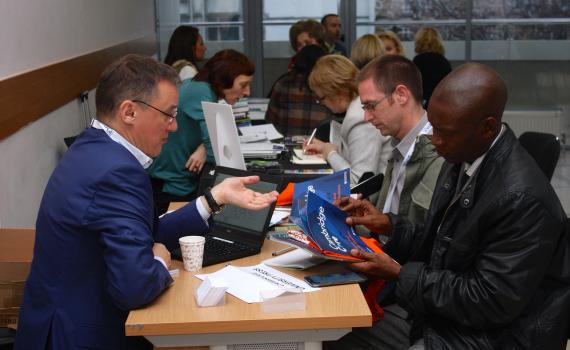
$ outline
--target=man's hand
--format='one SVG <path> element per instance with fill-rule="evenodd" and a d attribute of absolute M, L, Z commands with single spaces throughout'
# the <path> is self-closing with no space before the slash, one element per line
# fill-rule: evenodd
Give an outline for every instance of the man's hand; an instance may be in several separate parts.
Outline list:
<path fill-rule="evenodd" d="M 334 204 L 347 213 L 349 216 L 346 220 L 347 224 L 353 226 L 358 225 L 362 225 L 369 229 L 372 232 L 379 234 L 389 235 L 392 231 L 392 225 L 388 216 L 382 213 L 370 202 L 366 200 L 354 199 L 350 197 L 343 197 L 337 200 L 336 200 Z"/>
<path fill-rule="evenodd" d="M 235 205 L 246 209 L 255 210 L 259 210 L 268 206 L 272 203 L 277 200 L 278 192 L 274 191 L 266 193 L 260 193 L 247 188 L 246 185 L 257 183 L 259 180 L 259 176 L 249 176 L 247 177 L 234 177 L 226 179 L 219 184 L 212 188 L 211 193 L 215 201 L 220 205 L 227 204 Z"/>
<path fill-rule="evenodd" d="M 365 260 L 364 262 L 350 264 L 350 268 L 355 271 L 366 275 L 372 277 L 383 279 L 387 281 L 395 280 L 399 277 L 401 265 L 388 255 L 384 253 L 369 253 L 356 249 L 351 250 L 352 256 Z"/>
<path fill-rule="evenodd" d="M 337 150 L 338 146 L 334 144 L 330 143 L 326 143 L 314 138 L 310 144 L 304 144 L 304 149 L 306 154 L 320 155 L 326 159 L 331 152 Z"/>
<path fill-rule="evenodd" d="M 154 256 L 161 257 L 166 264 L 168 269 L 171 264 L 171 257 L 170 253 L 164 245 L 160 243 L 154 243 L 153 248 L 153 252 Z"/>
<path fill-rule="evenodd" d="M 206 149 L 204 145 L 205 144 L 200 144 L 195 151 L 191 154 L 186 163 L 185 166 L 188 170 L 192 172 L 199 173 L 202 169 L 205 163 L 206 159 Z"/>

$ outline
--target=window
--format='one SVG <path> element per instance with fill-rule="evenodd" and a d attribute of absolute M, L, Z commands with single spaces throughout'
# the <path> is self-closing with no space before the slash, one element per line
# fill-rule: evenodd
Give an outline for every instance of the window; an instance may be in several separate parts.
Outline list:
<path fill-rule="evenodd" d="M 393 30 L 403 39 L 408 58 L 414 55 L 413 39 L 415 32 L 422 26 L 428 25 L 437 28 L 445 41 L 446 55 L 450 60 L 474 59 L 479 60 L 559 60 L 570 59 L 570 51 L 567 44 L 570 39 L 570 4 L 563 0 L 442 0 L 438 1 L 416 0 L 395 0 L 391 1 L 357 0 L 357 37 L 367 33 L 373 33 L 382 30 Z"/>
<path fill-rule="evenodd" d="M 298 21 L 304 19 L 313 19 L 320 22 L 321 18 L 327 13 L 339 13 L 339 4 L 340 0 L 291 0 L 287 1 L 279 0 L 263 0 L 264 57 L 269 58 L 286 58 L 290 57 L 294 54 L 289 43 L 289 30 L 292 25 Z"/>
<path fill-rule="evenodd" d="M 445 42 L 447 58 L 453 60 L 465 60 L 466 14 L 467 0 L 416 1 L 407 0 L 391 1 L 357 0 L 356 37 L 371 33 L 375 33 L 385 30 L 390 30 L 398 34 L 403 43 L 406 54 L 410 58 L 414 56 L 414 47 L 413 42 L 415 33 L 423 26 L 428 25 L 436 28 L 441 34 Z"/>
<path fill-rule="evenodd" d="M 509 0 L 500 2 L 489 0 L 473 0 L 472 41 L 472 58 L 476 60 L 492 59 L 497 60 L 550 60 L 569 59 L 568 39 L 570 41 L 570 5 L 567 1 L 555 0 Z"/>
<path fill-rule="evenodd" d="M 206 57 L 210 57 L 218 51 L 227 48 L 232 48 L 243 52 L 243 42 L 244 38 L 243 27 L 243 5 L 242 0 L 190 0 L 160 1 L 155 1 L 157 12 L 160 49 L 160 59 L 164 58 L 167 52 L 168 44 L 170 37 L 177 26 L 186 24 L 194 26 L 198 28 L 203 38 L 208 49 L 206 53 Z"/>

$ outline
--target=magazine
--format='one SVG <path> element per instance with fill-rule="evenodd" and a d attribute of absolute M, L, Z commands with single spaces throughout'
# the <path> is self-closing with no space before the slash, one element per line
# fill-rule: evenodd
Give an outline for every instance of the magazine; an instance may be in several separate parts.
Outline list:
<path fill-rule="evenodd" d="M 308 192 L 319 193 L 321 197 L 332 203 L 339 198 L 350 195 L 350 169 L 344 169 L 344 170 L 325 176 L 295 184 L 291 209 L 290 220 L 294 223 L 300 226 L 306 219 L 307 200 Z"/>
<path fill-rule="evenodd" d="M 317 193 L 307 190 L 305 208 L 297 208 L 298 217 L 295 223 L 299 226 L 300 230 L 291 229 L 284 232 L 270 232 L 269 239 L 301 248 L 315 256 L 328 259 L 355 262 L 361 260 L 351 255 L 351 250 L 356 248 L 370 253 L 382 251 L 377 240 L 370 238 L 360 237 L 346 222 L 347 214 Z M 304 201 L 294 201 L 294 206 Z"/>

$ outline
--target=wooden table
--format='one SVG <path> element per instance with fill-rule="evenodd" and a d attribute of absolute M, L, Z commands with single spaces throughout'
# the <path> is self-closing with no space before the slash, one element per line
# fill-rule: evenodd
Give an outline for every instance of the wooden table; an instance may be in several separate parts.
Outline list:
<path fill-rule="evenodd" d="M 174 264 L 181 272 L 175 279 L 175 283 L 151 304 L 142 309 L 131 311 L 125 325 L 126 336 L 144 336 L 157 347 L 198 346 L 208 345 L 213 349 L 226 349 L 226 345 L 239 344 L 280 343 L 305 342 L 305 349 L 320 349 L 322 341 L 337 339 L 350 331 L 352 327 L 369 327 L 372 323 L 372 317 L 359 286 L 355 284 L 322 288 L 316 292 L 306 293 L 306 309 L 302 311 L 294 311 L 282 313 L 263 313 L 260 303 L 248 304 L 228 294 L 224 305 L 204 308 L 197 306 L 194 297 L 194 291 L 201 282 L 194 274 L 184 270 L 180 262 L 175 260 Z M 281 244 L 270 241 L 266 241 L 260 254 L 232 261 L 232 265 L 241 266 L 249 266 L 254 265 L 271 256 L 271 252 L 283 248 Z M 304 271 L 281 270 L 298 277 L 308 274 L 320 273 L 331 268 L 330 263 Z M 221 268 L 226 264 L 219 264 L 204 268 L 197 273 L 213 273 Z"/>

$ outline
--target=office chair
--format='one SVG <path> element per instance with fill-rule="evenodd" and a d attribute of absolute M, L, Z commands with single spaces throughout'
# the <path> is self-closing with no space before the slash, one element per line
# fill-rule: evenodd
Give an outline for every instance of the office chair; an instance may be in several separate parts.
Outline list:
<path fill-rule="evenodd" d="M 535 132 L 525 132 L 518 137 L 520 143 L 531 156 L 550 181 L 551 179 L 559 158 L 560 152 L 560 144 L 557 138 L 551 134 Z"/>
<path fill-rule="evenodd" d="M 70 136 L 72 137 L 68 137 L 64 138 L 64 142 L 68 148 L 71 147 L 71 146 L 75 140 L 77 136 Z"/>

